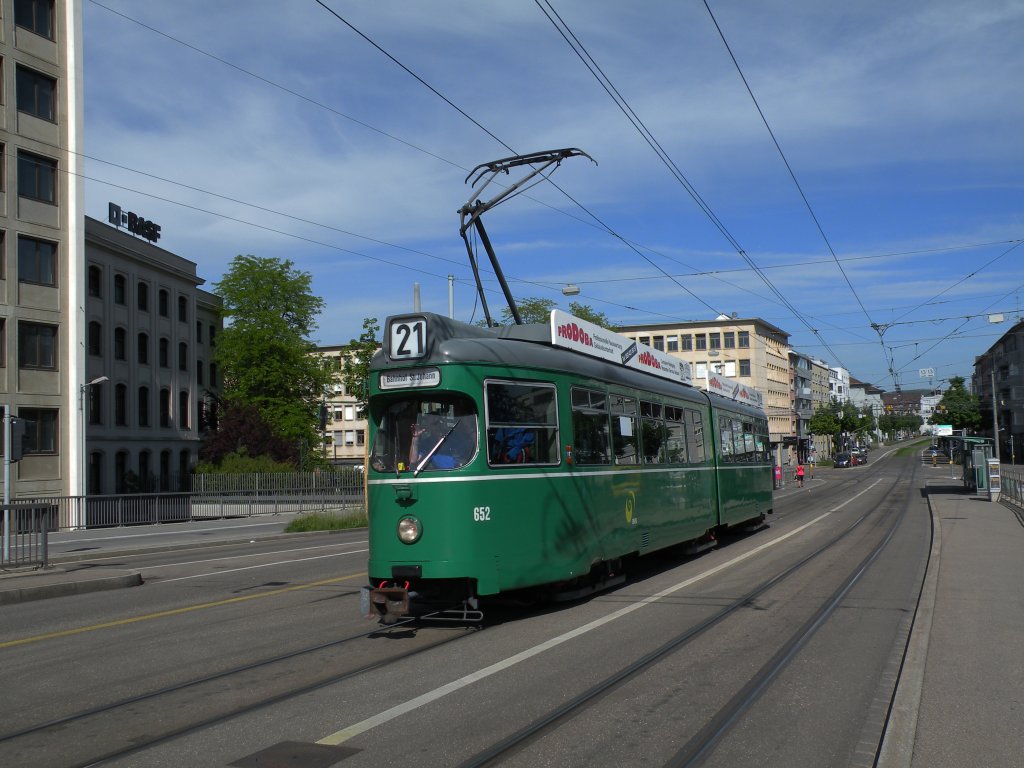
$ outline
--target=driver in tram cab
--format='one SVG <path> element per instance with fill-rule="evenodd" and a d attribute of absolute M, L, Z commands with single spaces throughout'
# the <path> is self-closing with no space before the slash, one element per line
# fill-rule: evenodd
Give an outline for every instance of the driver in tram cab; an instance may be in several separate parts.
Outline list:
<path fill-rule="evenodd" d="M 426 468 L 435 469 L 453 469 L 464 465 L 472 455 L 472 437 L 469 430 L 473 427 L 473 419 L 460 419 L 454 426 L 448 427 L 442 422 L 440 416 L 431 416 L 412 424 L 412 437 L 409 456 L 410 467 L 415 470 L 421 462 L 439 442 L 443 440 L 431 457 Z"/>

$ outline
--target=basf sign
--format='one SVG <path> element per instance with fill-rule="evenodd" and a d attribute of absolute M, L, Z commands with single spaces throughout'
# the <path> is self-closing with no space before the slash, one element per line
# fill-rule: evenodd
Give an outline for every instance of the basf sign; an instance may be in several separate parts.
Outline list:
<path fill-rule="evenodd" d="M 133 234 L 146 239 L 153 243 L 159 240 L 161 232 L 161 226 L 134 213 L 122 211 L 121 207 L 111 201 L 108 205 L 108 222 L 117 227 L 124 227 Z"/>

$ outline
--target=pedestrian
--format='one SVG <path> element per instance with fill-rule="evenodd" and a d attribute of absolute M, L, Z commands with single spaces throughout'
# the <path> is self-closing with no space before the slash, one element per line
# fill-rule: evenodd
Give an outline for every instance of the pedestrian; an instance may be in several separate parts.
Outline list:
<path fill-rule="evenodd" d="M 804 487 L 804 479 L 805 473 L 804 466 L 802 463 L 797 465 L 796 472 L 796 478 L 798 487 Z"/>

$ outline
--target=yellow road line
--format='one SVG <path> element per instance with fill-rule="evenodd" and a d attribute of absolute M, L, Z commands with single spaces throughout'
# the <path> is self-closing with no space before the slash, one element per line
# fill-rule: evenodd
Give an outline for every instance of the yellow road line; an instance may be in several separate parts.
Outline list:
<path fill-rule="evenodd" d="M 333 584 L 356 578 L 365 578 L 366 573 L 358 573 L 274 590 L 169 610 L 113 621 L 13 640 L 0 643 L 0 649 L 7 648 L 94 631 L 122 626 L 149 620 L 184 614 L 190 612 L 223 606 L 261 598 L 274 596 L 305 589 Z"/>

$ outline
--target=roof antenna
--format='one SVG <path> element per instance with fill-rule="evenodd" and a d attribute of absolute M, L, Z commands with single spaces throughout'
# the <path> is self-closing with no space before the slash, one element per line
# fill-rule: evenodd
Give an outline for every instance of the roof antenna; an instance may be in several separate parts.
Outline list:
<path fill-rule="evenodd" d="M 515 324 L 523 324 L 517 306 L 508 286 L 482 222 L 481 215 L 501 203 L 539 183 L 541 178 L 528 186 L 524 185 L 553 166 L 557 167 L 566 157 L 583 156 L 596 163 L 587 153 L 575 148 L 565 148 L 509 157 L 478 165 L 466 176 L 466 182 L 477 188 L 466 204 L 459 209 L 460 219 L 460 234 L 466 245 L 487 327 L 497 325 L 491 318 L 479 273 L 478 265 L 467 235 L 470 226 L 474 227 L 487 253 L 504 295 Z M 487 187 L 501 173 L 507 174 L 512 167 L 539 164 L 520 180 L 504 189 L 489 201 L 483 201 L 479 199 Z"/>

